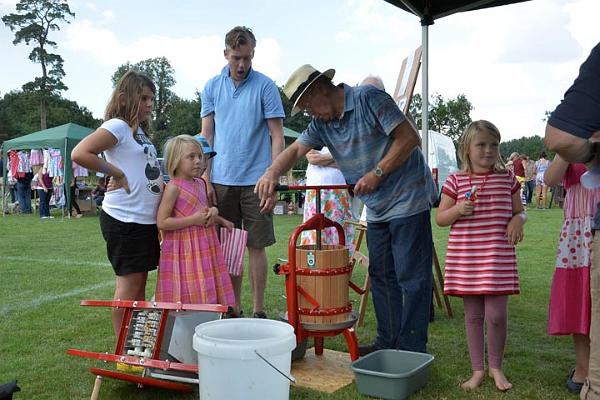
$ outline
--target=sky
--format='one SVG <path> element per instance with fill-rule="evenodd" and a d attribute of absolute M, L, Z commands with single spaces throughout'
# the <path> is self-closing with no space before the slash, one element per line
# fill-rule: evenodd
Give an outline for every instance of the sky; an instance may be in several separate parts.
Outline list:
<path fill-rule="evenodd" d="M 133 63 L 149 58 L 165 56 L 175 70 L 174 92 L 182 98 L 191 99 L 226 63 L 223 54 L 225 33 L 238 24 L 252 28 L 258 42 L 252 67 L 269 76 L 281 87 L 295 69 L 307 63 L 322 71 L 329 68 L 337 70 L 333 81 L 354 85 L 370 74 L 381 76 L 390 95 L 394 91 L 402 61 L 422 42 L 422 30 L 417 17 L 381 0 L 250 0 L 242 1 L 174 0 L 170 1 L 150 0 L 73 0 L 68 2 L 71 10 L 76 14 L 69 24 L 62 23 L 60 31 L 51 32 L 50 37 L 59 46 L 51 51 L 63 56 L 67 90 L 61 95 L 91 110 L 95 117 L 101 118 L 112 90 L 111 77 L 117 68 L 128 61 Z M 525 3 L 456 14 L 437 20 L 429 29 L 429 93 L 437 92 L 447 99 L 464 94 L 473 106 L 471 119 L 488 119 L 498 126 L 504 140 L 536 135 L 543 136 L 545 111 L 554 109 L 576 76 L 580 65 L 600 38 L 596 17 L 600 12 L 600 0 L 534 0 Z M 23 44 L 13 45 L 14 33 L 0 22 L 0 96 L 41 75 L 41 67 L 27 59 L 32 48 Z M 15 12 L 15 0 L 0 0 L 0 15 Z M 414 93 L 421 93 L 421 81 L 419 77 Z"/>

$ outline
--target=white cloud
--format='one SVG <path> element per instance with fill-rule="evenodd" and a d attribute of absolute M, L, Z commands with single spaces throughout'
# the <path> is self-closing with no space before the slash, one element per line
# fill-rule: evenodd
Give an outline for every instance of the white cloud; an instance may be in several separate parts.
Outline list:
<path fill-rule="evenodd" d="M 163 56 L 167 58 L 176 72 L 175 78 L 177 82 L 174 89 L 177 94 L 185 98 L 192 98 L 195 90 L 201 90 L 208 79 L 219 73 L 226 62 L 223 56 L 223 38 L 219 36 L 175 37 L 156 35 L 141 37 L 129 43 L 122 42 L 115 33 L 108 29 L 96 26 L 91 20 L 84 20 L 74 23 L 66 29 L 66 39 L 62 45 L 79 54 L 86 54 L 94 62 L 106 64 L 115 69 L 126 62 L 135 63 L 145 59 Z M 253 64 L 256 68 L 281 84 L 284 79 L 280 64 L 281 49 L 279 43 L 274 38 L 259 38 Z"/>
<path fill-rule="evenodd" d="M 19 2 L 15 0 L 0 0 L 0 10 L 2 10 L 10 13 L 11 12 L 15 12 L 16 10 L 16 4 Z"/>
<path fill-rule="evenodd" d="M 573 36 L 582 47 L 586 57 L 590 51 L 600 40 L 600 31 L 598 28 L 598 17 L 600 14 L 600 2 L 597 0 L 577 0 L 569 3 L 564 8 L 570 19 L 568 26 L 570 31 Z"/>
<path fill-rule="evenodd" d="M 339 31 L 335 33 L 335 40 L 339 42 L 343 42 L 348 41 L 352 38 L 352 34 L 350 32 L 346 31 Z"/>
<path fill-rule="evenodd" d="M 86 2 L 85 5 L 87 7 L 93 11 L 97 11 L 97 7 L 96 4 L 90 2 Z"/>
<path fill-rule="evenodd" d="M 112 21 L 115 19 L 115 15 L 113 11 L 108 9 L 102 12 L 103 22 L 107 22 Z"/>

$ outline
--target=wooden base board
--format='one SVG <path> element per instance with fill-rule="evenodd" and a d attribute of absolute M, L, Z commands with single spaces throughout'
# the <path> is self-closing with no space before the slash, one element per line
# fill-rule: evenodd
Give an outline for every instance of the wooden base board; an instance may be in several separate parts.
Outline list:
<path fill-rule="evenodd" d="M 349 354 L 332 350 L 324 349 L 323 355 L 319 356 L 315 355 L 314 348 L 310 348 L 306 350 L 305 357 L 301 360 L 293 361 L 291 373 L 295 377 L 297 386 L 304 387 L 323 392 L 332 393 L 353 382 L 354 374 L 350 368 L 351 360 Z"/>

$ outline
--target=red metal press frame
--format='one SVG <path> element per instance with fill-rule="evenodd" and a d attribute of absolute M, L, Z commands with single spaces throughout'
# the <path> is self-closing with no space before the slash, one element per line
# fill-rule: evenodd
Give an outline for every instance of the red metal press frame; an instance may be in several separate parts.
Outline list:
<path fill-rule="evenodd" d="M 350 312 L 352 308 L 350 303 L 343 307 L 331 308 L 324 310 L 318 310 L 319 303 L 313 298 L 298 284 L 297 275 L 309 275 L 316 276 L 346 274 L 352 271 L 351 265 L 342 268 L 330 269 L 319 269 L 297 268 L 296 261 L 296 247 L 297 239 L 303 231 L 316 230 L 317 234 L 317 239 L 316 243 L 317 249 L 321 249 L 321 231 L 328 227 L 335 227 L 340 245 L 345 245 L 345 236 L 343 227 L 338 223 L 326 217 L 321 211 L 320 190 L 325 189 L 349 189 L 348 185 L 313 186 L 307 185 L 305 186 L 278 186 L 276 190 L 316 190 L 316 214 L 301 225 L 295 228 L 290 237 L 288 244 L 288 263 L 280 266 L 279 274 L 285 275 L 286 292 L 288 313 L 288 321 L 295 331 L 297 344 L 310 337 L 314 337 L 316 355 L 322 355 L 324 338 L 343 334 L 347 343 L 351 359 L 355 360 L 359 358 L 358 343 L 355 331 L 352 327 L 348 327 L 326 330 L 311 330 L 304 327 L 300 320 L 299 314 L 317 316 L 335 315 Z M 304 296 L 315 308 L 310 309 L 298 307 L 298 294 Z M 350 287 L 359 294 L 364 294 L 363 290 L 350 281 Z"/>

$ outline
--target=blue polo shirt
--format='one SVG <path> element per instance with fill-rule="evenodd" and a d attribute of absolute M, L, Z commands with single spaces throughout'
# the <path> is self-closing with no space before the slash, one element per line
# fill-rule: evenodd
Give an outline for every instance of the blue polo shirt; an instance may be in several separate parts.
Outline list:
<path fill-rule="evenodd" d="M 392 141 L 390 134 L 406 118 L 388 94 L 370 85 L 351 87 L 344 84 L 345 100 L 344 113 L 341 119 L 325 122 L 313 119 L 307 128 L 298 139 L 302 144 L 314 148 L 327 146 L 348 183 L 354 184 L 365 174 L 373 170 L 387 152 Z M 431 173 L 419 148 L 416 148 L 402 165 L 384 177 L 376 191 L 359 197 L 367 206 L 367 221 L 372 222 L 386 222 L 396 218 L 408 217 L 429 210 L 437 194 Z"/>
<path fill-rule="evenodd" d="M 254 185 L 271 164 L 271 138 L 266 119 L 281 118 L 285 116 L 279 92 L 273 81 L 263 74 L 251 69 L 246 79 L 236 87 L 229 75 L 229 67 L 225 66 L 219 74 L 208 81 L 201 95 L 202 106 L 201 113 L 202 118 L 214 113 L 215 128 L 213 142 L 213 147 L 217 154 L 212 160 L 211 182 L 231 186 L 245 186 Z"/>

